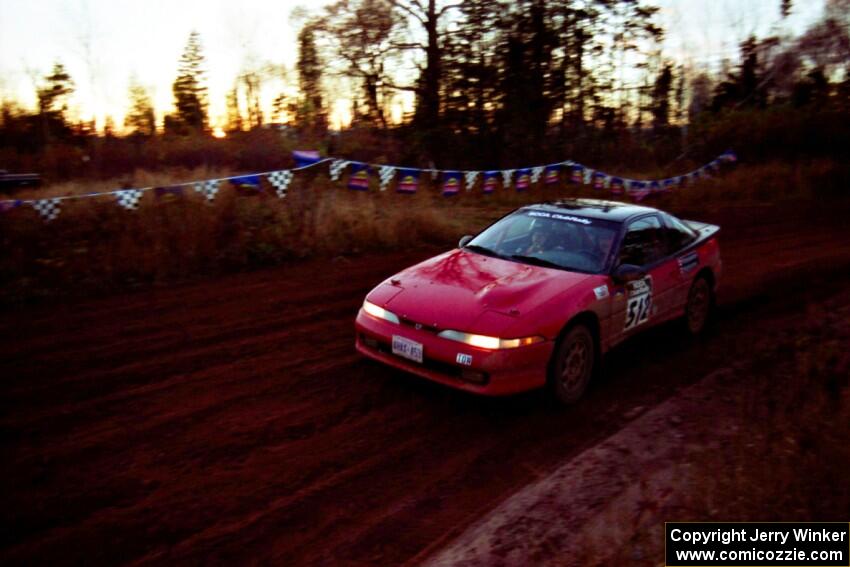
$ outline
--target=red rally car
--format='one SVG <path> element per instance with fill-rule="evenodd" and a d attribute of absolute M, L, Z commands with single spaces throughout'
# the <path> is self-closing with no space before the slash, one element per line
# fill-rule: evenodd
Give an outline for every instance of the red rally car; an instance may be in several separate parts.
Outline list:
<path fill-rule="evenodd" d="M 368 294 L 356 318 L 356 348 L 362 354 L 392 366 L 456 388 L 488 395 L 510 394 L 547 385 L 562 403 L 573 403 L 581 397 L 603 354 L 617 343 L 656 324 L 682 316 L 690 333 L 701 333 L 709 317 L 722 270 L 716 225 L 680 220 L 667 213 L 644 206 L 589 199 L 575 199 L 522 207 L 497 221 L 475 237 L 463 236 L 457 248 L 406 269 L 378 285 Z"/>

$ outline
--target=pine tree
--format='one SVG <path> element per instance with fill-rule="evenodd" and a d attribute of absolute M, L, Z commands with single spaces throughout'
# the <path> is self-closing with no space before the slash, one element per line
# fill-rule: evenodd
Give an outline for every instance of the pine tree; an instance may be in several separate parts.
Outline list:
<path fill-rule="evenodd" d="M 653 129 L 658 130 L 669 125 L 670 113 L 670 96 L 673 85 L 673 81 L 672 64 L 665 64 L 655 81 L 652 93 L 652 97 L 651 110 L 653 118 Z"/>
<path fill-rule="evenodd" d="M 480 158 L 474 162 L 477 167 L 497 161 L 497 153 L 502 144 L 498 141 L 494 131 L 493 108 L 499 101 L 499 59 L 500 37 L 498 31 L 499 20 L 506 8 L 503 3 L 490 0 L 467 0 L 459 8 L 460 23 L 455 32 L 445 38 L 444 48 L 442 88 L 445 94 L 442 104 L 442 122 L 480 151 Z"/>
<path fill-rule="evenodd" d="M 207 95 L 207 89 L 204 83 L 204 67 L 205 59 L 202 52 L 202 47 L 199 32 L 191 31 L 187 43 L 179 62 L 178 75 L 173 85 L 173 91 L 177 117 L 186 130 L 204 132 L 208 129 L 208 121 L 207 110 L 208 106 Z"/>
<path fill-rule="evenodd" d="M 321 84 L 322 74 L 322 64 L 316 45 L 316 31 L 312 24 L 306 24 L 298 34 L 298 43 L 299 47 L 297 63 L 298 81 L 301 98 L 296 117 L 297 124 L 301 130 L 309 135 L 322 136 L 327 130 L 327 117 L 325 111 Z"/>
<path fill-rule="evenodd" d="M 152 100 L 149 93 L 145 87 L 132 80 L 129 88 L 130 108 L 125 118 L 124 123 L 125 128 L 131 129 L 133 134 L 143 136 L 153 136 L 156 132 L 156 125 L 155 114 Z"/>
<path fill-rule="evenodd" d="M 263 76 L 260 70 L 253 69 L 245 72 L 240 76 L 241 82 L 245 89 L 245 97 L 247 108 L 247 120 L 249 129 L 260 128 L 264 120 L 260 98 L 262 87 Z"/>
<path fill-rule="evenodd" d="M 272 120 L 276 122 L 284 122 L 284 120 L 289 121 L 290 117 L 287 115 L 294 112 L 294 105 L 284 93 L 280 93 L 272 102 Z"/>
<path fill-rule="evenodd" d="M 37 89 L 38 108 L 42 129 L 43 142 L 48 142 L 54 135 L 63 136 L 70 132 L 65 115 L 68 109 L 68 99 L 75 89 L 74 83 L 70 76 L 61 63 L 56 62 L 50 74 L 44 77 L 45 84 Z"/>
<path fill-rule="evenodd" d="M 729 73 L 728 77 L 716 87 L 712 104 L 712 109 L 716 111 L 726 107 L 737 108 L 742 106 L 763 108 L 767 102 L 769 84 L 766 75 L 763 58 L 759 56 L 763 46 L 755 36 L 751 36 L 740 44 L 740 54 L 741 60 L 737 72 Z M 767 45 L 768 40 L 763 41 Z"/>
<path fill-rule="evenodd" d="M 104 138 L 115 138 L 115 124 L 114 120 L 111 116 L 107 115 L 104 121 L 103 134 Z"/>
<path fill-rule="evenodd" d="M 228 133 L 241 132 L 244 128 L 244 123 L 239 103 L 238 80 L 231 90 L 226 94 L 226 122 L 225 131 Z"/>
<path fill-rule="evenodd" d="M 74 92 L 75 86 L 73 81 L 61 63 L 56 62 L 51 73 L 44 78 L 45 82 L 44 86 L 38 89 L 39 111 L 43 113 L 51 113 L 64 117 L 63 113 L 67 110 L 67 97 Z"/>

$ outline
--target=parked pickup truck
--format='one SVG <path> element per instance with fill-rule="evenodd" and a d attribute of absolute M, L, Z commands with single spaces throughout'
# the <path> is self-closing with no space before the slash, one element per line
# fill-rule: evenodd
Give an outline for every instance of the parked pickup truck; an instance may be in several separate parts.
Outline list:
<path fill-rule="evenodd" d="M 42 183 L 41 175 L 34 173 L 9 173 L 8 171 L 0 169 L 0 191 L 5 192 L 12 192 L 18 189 L 30 187 L 39 187 Z"/>

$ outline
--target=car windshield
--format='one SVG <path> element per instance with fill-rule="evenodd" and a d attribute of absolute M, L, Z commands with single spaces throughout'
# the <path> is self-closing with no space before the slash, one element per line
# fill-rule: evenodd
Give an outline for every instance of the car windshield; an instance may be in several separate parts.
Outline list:
<path fill-rule="evenodd" d="M 572 215 L 568 212 L 558 212 L 531 209 L 518 211 L 500 220 L 478 235 L 467 244 L 466 248 L 473 252 L 499 257 L 517 262 L 581 272 L 598 273 L 604 269 L 619 228 L 619 223 Z"/>

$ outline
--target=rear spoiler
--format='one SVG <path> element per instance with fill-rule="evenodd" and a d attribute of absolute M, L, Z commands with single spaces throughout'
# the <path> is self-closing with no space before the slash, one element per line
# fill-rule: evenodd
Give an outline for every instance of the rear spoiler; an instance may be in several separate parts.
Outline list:
<path fill-rule="evenodd" d="M 720 227 L 717 225 L 710 224 L 697 221 L 687 220 L 683 220 L 684 223 L 698 233 L 698 241 L 704 241 L 715 235 L 720 231 Z"/>

